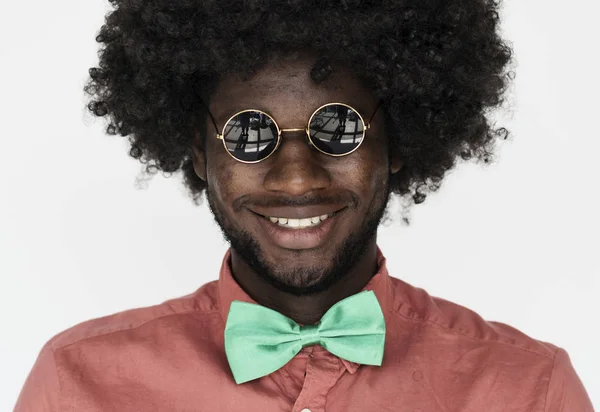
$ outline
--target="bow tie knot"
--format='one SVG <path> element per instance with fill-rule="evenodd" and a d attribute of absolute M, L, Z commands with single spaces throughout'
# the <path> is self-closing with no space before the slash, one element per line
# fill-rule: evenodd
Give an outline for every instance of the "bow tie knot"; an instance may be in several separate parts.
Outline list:
<path fill-rule="evenodd" d="M 381 366 L 385 341 L 385 321 L 381 308 L 373 291 L 363 291 L 340 301 L 333 305 L 316 324 L 300 326 L 291 319 L 273 310 L 260 305 L 237 301 L 231 303 L 224 334 L 226 355 L 235 380 L 238 384 L 270 374 L 283 366 L 297 354 L 303 347 L 318 344 L 333 354 L 349 361 L 364 364 Z"/>
<path fill-rule="evenodd" d="M 302 347 L 318 344 L 321 339 L 319 328 L 320 324 L 314 324 L 310 325 L 304 325 L 299 327 L 300 332 L 301 344 Z"/>

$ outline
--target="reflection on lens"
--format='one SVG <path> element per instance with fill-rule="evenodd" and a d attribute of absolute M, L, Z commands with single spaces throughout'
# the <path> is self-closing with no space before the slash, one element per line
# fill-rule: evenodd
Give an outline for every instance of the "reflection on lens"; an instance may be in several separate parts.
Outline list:
<path fill-rule="evenodd" d="M 260 160 L 265 158 L 275 149 L 277 142 L 278 131 L 274 120 L 268 115 L 259 111 L 248 110 L 237 114 L 230 119 L 226 124 L 223 137 L 227 150 L 237 159 L 251 162 Z"/>
<path fill-rule="evenodd" d="M 326 153 L 337 155 L 347 154 L 358 148 L 364 137 L 364 124 L 359 114 L 349 107 L 341 104 L 331 104 L 325 106 L 317 111 L 310 120 L 310 135 L 314 145 Z"/>

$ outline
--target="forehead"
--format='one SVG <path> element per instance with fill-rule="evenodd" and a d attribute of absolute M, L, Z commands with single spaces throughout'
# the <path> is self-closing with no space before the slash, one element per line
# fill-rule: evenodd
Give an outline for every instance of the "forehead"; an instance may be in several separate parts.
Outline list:
<path fill-rule="evenodd" d="M 282 127 L 296 127 L 282 123 L 297 123 L 305 122 L 316 108 L 326 103 L 339 102 L 348 104 L 363 112 L 375 106 L 375 101 L 370 90 L 348 69 L 341 67 L 333 67 L 333 71 L 325 80 L 318 84 L 313 81 L 310 74 L 316 59 L 312 57 L 303 57 L 290 60 L 269 62 L 259 70 L 249 79 L 244 81 L 231 74 L 222 78 L 211 98 L 210 109 L 217 120 L 223 121 L 239 110 L 253 108 L 266 111 L 278 119 Z"/>

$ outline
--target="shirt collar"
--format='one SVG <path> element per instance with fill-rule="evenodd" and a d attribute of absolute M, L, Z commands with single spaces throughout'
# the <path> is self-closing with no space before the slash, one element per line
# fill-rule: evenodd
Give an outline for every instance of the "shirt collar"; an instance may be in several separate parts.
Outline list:
<path fill-rule="evenodd" d="M 223 321 L 226 322 L 231 303 L 235 300 L 256 304 L 259 304 L 254 300 L 241 288 L 232 275 L 230 266 L 231 258 L 231 247 L 226 252 L 222 262 L 218 283 L 220 306 L 219 308 Z M 391 312 L 393 301 L 391 280 L 386 265 L 386 259 L 381 251 L 378 246 L 376 255 L 378 270 L 361 291 L 371 290 L 375 293 L 386 319 Z M 350 374 L 354 374 L 360 365 L 359 364 L 341 359 L 342 362 Z M 326 350 L 319 346 L 315 346 L 312 350 Z"/>

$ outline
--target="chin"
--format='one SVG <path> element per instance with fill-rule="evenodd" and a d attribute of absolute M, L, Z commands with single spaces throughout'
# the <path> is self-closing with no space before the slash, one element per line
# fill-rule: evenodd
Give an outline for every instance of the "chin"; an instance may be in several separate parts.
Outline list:
<path fill-rule="evenodd" d="M 268 270 L 262 272 L 263 277 L 267 278 L 269 282 L 279 289 L 292 288 L 305 292 L 307 288 L 312 289 L 321 285 L 329 283 L 333 272 L 331 267 L 323 260 L 315 261 L 311 259 L 310 263 L 304 263 L 301 261 L 293 262 L 296 264 L 283 266 L 280 263 L 270 264 L 270 262 L 266 265 Z"/>

